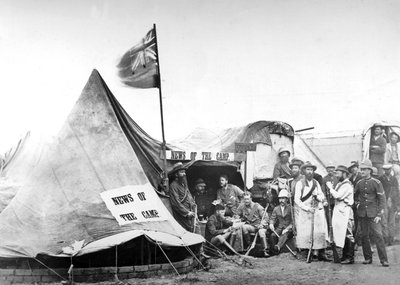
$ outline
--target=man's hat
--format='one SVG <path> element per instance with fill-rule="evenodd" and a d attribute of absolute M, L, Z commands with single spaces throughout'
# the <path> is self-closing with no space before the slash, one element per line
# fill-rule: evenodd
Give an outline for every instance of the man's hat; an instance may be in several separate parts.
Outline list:
<path fill-rule="evenodd" d="M 307 161 L 306 163 L 301 166 L 301 169 L 312 168 L 314 169 L 314 172 L 317 168 L 317 166 L 313 165 L 311 162 Z"/>
<path fill-rule="evenodd" d="M 205 181 L 201 178 L 197 179 L 195 182 L 195 186 L 200 185 L 200 184 L 204 186 L 206 186 L 206 185 Z"/>
<path fill-rule="evenodd" d="M 340 166 L 337 166 L 336 171 L 340 171 L 345 172 L 349 174 L 349 171 L 347 167 L 342 165 L 338 165 Z"/>
<path fill-rule="evenodd" d="M 398 142 L 400 140 L 400 136 L 396 131 L 395 133 L 394 131 L 390 133 L 389 137 L 393 136 L 393 135 L 397 136 Z"/>
<path fill-rule="evenodd" d="M 383 167 L 383 169 L 390 169 L 394 166 L 391 164 L 384 164 Z"/>
<path fill-rule="evenodd" d="M 372 172 L 373 168 L 372 163 L 369 159 L 365 159 L 360 165 L 360 167 L 359 165 L 360 169 L 371 169 Z"/>
<path fill-rule="evenodd" d="M 382 123 L 374 123 L 372 127 L 373 128 L 374 128 L 378 127 L 383 128 L 383 127 Z"/>
<path fill-rule="evenodd" d="M 326 168 L 335 168 L 336 167 L 334 163 L 331 161 L 330 160 L 326 166 Z"/>
<path fill-rule="evenodd" d="M 278 156 L 280 156 L 283 152 L 287 152 L 290 157 L 291 153 L 289 149 L 285 147 L 281 147 L 278 152 Z"/>
<path fill-rule="evenodd" d="M 359 165 L 358 161 L 352 161 L 350 166 L 348 167 L 348 171 L 351 172 L 352 168 L 357 167 L 359 167 Z"/>
<path fill-rule="evenodd" d="M 279 192 L 278 198 L 288 198 L 289 196 L 289 194 L 287 190 L 283 189 Z"/>
<path fill-rule="evenodd" d="M 170 170 L 168 174 L 171 175 L 177 172 L 178 171 L 182 170 L 186 170 L 187 168 L 183 166 L 182 162 L 180 162 L 176 163 L 173 167 L 172 170 Z"/>
<path fill-rule="evenodd" d="M 291 163 L 290 163 L 289 167 L 292 168 L 292 166 L 298 165 L 296 166 L 300 167 L 305 163 L 301 160 L 299 159 L 292 159 Z"/>

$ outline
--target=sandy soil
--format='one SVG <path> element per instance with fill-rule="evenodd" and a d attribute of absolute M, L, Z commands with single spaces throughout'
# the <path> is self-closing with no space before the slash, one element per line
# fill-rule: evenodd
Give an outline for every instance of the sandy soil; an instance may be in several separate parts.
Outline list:
<path fill-rule="evenodd" d="M 212 259 L 210 260 L 212 268 L 207 272 L 199 270 L 181 276 L 171 275 L 160 276 L 156 278 L 124 280 L 118 283 L 112 282 L 104 282 L 96 283 L 97 285 L 120 284 L 118 285 L 139 284 L 153 284 L 157 285 L 166 284 L 177 284 L 181 285 L 198 284 L 307 284 L 396 284 L 400 284 L 400 245 L 387 247 L 390 268 L 381 267 L 377 254 L 375 249 L 373 265 L 362 265 L 363 258 L 361 248 L 356 253 L 356 262 L 352 265 L 347 265 L 335 264 L 331 262 L 322 262 L 316 261 L 309 264 L 305 262 L 305 257 L 300 256 L 298 261 L 289 253 L 285 253 L 271 258 L 250 258 L 249 261 L 253 264 L 252 268 L 248 266 L 244 267 L 237 264 L 241 262 L 237 257 L 232 260 Z M 328 255 L 332 254 L 328 250 Z"/>

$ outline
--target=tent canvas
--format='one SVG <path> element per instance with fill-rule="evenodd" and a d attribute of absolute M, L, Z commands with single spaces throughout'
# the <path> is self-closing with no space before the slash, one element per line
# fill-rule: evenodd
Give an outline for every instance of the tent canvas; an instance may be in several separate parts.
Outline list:
<path fill-rule="evenodd" d="M 99 194 L 110 189 L 116 189 L 129 185 L 147 185 L 147 191 L 154 191 L 150 184 L 148 171 L 153 173 L 157 172 L 144 166 L 134 145 L 142 143 L 142 150 L 155 143 L 133 121 L 121 107 L 97 71 L 94 70 L 75 105 L 64 124 L 61 130 L 52 142 L 44 146 L 36 162 L 29 171 L 21 172 L 18 182 L 21 186 L 6 207 L 0 212 L 0 258 L 35 257 L 39 254 L 52 256 L 63 255 L 63 248 L 72 244 L 76 241 L 84 241 L 83 248 L 73 253 L 77 256 L 90 246 L 98 251 L 125 242 L 139 235 L 146 235 L 167 245 L 180 246 L 194 245 L 203 242 L 202 236 L 186 232 L 166 210 L 166 221 L 151 221 L 120 226 L 107 208 Z M 7 171 L 7 175 L 18 171 L 19 163 L 13 163 Z M 0 192 L 4 190 L 11 178 L 7 176 L 2 178 Z M 37 148 L 21 152 L 21 161 Z M 156 207 L 165 207 L 157 196 Z M 152 164 L 157 157 L 148 160 L 148 165 Z M 138 133 L 144 135 L 137 140 Z M 150 154 L 143 151 L 142 156 Z M 138 131 L 133 135 L 132 130 Z"/>

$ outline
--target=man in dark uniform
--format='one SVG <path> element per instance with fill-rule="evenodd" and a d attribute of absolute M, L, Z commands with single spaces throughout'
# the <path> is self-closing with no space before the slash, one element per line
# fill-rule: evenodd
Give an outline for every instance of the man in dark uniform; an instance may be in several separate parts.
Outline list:
<path fill-rule="evenodd" d="M 274 179 L 279 178 L 284 178 L 288 179 L 291 178 L 291 171 L 289 165 L 290 150 L 287 148 L 283 147 L 279 149 L 278 153 L 279 161 L 275 164 L 273 172 L 273 177 Z"/>
<path fill-rule="evenodd" d="M 397 210 L 399 206 L 399 185 L 397 180 L 392 174 L 392 164 L 383 165 L 384 175 L 380 176 L 379 179 L 381 182 L 385 193 L 387 209 L 385 209 L 384 220 L 382 224 L 383 226 L 383 233 L 384 239 L 386 244 L 391 245 L 393 241 L 395 234 L 395 217 Z"/>
<path fill-rule="evenodd" d="M 363 264 L 372 264 L 372 254 L 369 235 L 372 233 L 375 240 L 380 261 L 383 267 L 388 267 L 389 265 L 382 233 L 382 227 L 380 222 L 383 216 L 386 205 L 386 201 L 384 191 L 380 181 L 371 177 L 372 167 L 373 167 L 371 161 L 367 159 L 360 166 L 363 179 L 358 182 L 355 187 L 355 200 L 358 205 L 357 210 L 357 214 L 359 218 L 359 222 L 361 227 L 363 253 L 365 260 Z"/>
<path fill-rule="evenodd" d="M 212 203 L 215 199 L 215 193 L 216 192 L 212 193 L 206 189 L 207 185 L 203 179 L 199 178 L 195 182 L 193 194 L 195 202 L 197 206 L 197 213 L 199 220 L 203 220 L 210 216 L 213 213 L 212 208 Z"/>
<path fill-rule="evenodd" d="M 196 205 L 194 200 L 189 190 L 187 185 L 186 174 L 185 168 L 182 163 L 177 163 L 170 172 L 169 175 L 173 175 L 174 179 L 170 186 L 169 191 L 171 206 L 173 210 L 173 215 L 177 222 L 188 231 L 194 232 L 195 222 Z"/>

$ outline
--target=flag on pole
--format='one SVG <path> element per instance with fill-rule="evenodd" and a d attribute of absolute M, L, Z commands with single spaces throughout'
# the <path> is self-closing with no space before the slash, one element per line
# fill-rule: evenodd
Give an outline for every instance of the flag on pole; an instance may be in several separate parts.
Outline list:
<path fill-rule="evenodd" d="M 140 42 L 125 53 L 117 66 L 119 70 L 119 75 L 123 83 L 129 86 L 137 88 L 150 88 L 159 87 L 159 78 L 157 66 L 157 60 L 155 30 L 152 28 Z"/>

